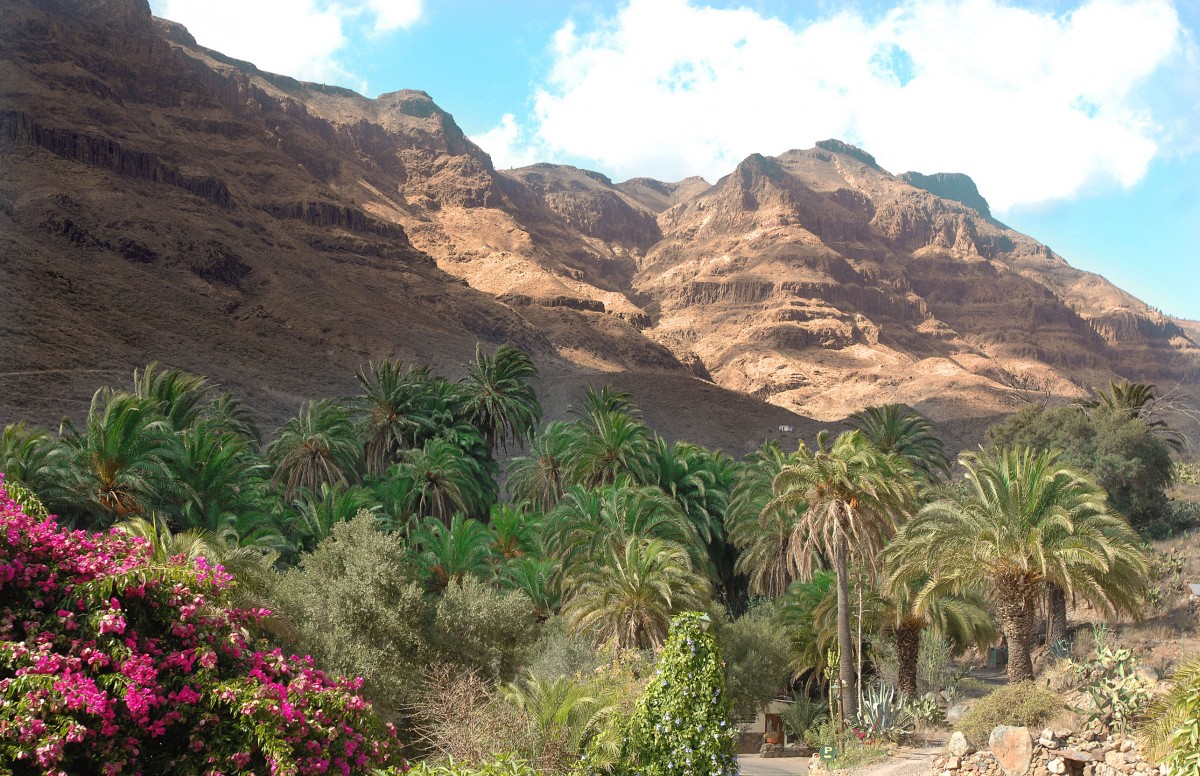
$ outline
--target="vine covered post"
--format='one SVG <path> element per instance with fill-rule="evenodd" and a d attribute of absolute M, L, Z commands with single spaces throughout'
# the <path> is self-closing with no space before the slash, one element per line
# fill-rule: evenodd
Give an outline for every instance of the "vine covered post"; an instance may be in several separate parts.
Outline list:
<path fill-rule="evenodd" d="M 725 668 L 714 638 L 702 628 L 703 614 L 689 611 L 674 618 L 654 676 L 638 704 L 631 721 L 629 763 L 631 771 L 648 776 L 721 776 L 739 773 L 735 750 L 736 729 L 732 721 L 732 702 L 725 688 Z"/>

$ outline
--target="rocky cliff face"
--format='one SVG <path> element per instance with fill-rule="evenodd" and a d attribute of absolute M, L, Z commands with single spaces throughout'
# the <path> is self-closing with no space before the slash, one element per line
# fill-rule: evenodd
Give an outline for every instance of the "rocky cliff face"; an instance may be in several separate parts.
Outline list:
<path fill-rule="evenodd" d="M 981 423 L 1031 397 L 1072 397 L 1115 376 L 1197 382 L 1200 355 L 1185 329 L 1098 278 L 1070 267 L 1046 247 L 989 219 L 986 203 L 966 176 L 891 176 L 862 150 L 834 140 L 772 158 L 754 154 L 714 186 L 696 177 L 673 183 L 641 178 L 615 184 L 600 173 L 545 163 L 503 173 L 423 91 L 400 91 L 371 100 L 344 89 L 303 83 L 199 47 L 183 27 L 151 17 L 144 0 L 65 2 L 0 0 L 0 289 L 7 368 L 0 378 L 0 417 L 42 419 L 87 402 L 86 387 L 122 379 L 132 367 L 156 357 L 212 376 L 250 393 L 274 421 L 291 412 L 301 397 L 345 391 L 357 364 L 383 356 L 426 360 L 450 370 L 469 356 L 476 340 L 513 342 L 533 352 L 547 374 L 546 388 L 561 399 L 588 379 L 612 380 L 639 394 L 654 419 L 704 442 L 738 448 L 753 444 L 778 423 L 797 424 L 788 409 L 831 421 L 873 402 L 905 401 L 952 425 L 952 441 L 973 442 Z"/>

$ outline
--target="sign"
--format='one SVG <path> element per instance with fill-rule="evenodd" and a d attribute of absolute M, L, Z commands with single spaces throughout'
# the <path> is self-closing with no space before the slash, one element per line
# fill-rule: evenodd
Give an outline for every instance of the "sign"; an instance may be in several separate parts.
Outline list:
<path fill-rule="evenodd" d="M 825 745 L 820 747 L 819 753 L 822 760 L 827 762 L 836 758 L 837 754 L 835 748 L 830 745 Z"/>

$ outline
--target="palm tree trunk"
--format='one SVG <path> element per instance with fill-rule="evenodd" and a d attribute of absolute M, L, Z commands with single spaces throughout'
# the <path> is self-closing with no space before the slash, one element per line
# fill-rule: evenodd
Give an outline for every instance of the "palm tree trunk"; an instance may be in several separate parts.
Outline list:
<path fill-rule="evenodd" d="M 902 622 L 895 633 L 898 665 L 898 683 L 900 692 L 907 698 L 916 698 L 918 693 L 918 683 L 917 679 L 919 651 L 919 639 L 922 628 L 921 624 Z"/>
<path fill-rule="evenodd" d="M 1030 642 L 1033 629 L 1035 609 L 1034 604 L 1035 598 L 1024 583 L 1010 581 L 997 587 L 997 616 L 1008 647 L 1007 675 L 1010 683 L 1033 680 L 1033 670 L 1030 652 Z"/>
<path fill-rule="evenodd" d="M 1067 612 L 1065 592 L 1061 586 L 1050 582 L 1047 587 L 1047 632 L 1046 643 L 1047 647 L 1053 649 L 1056 644 L 1067 637 Z"/>
<path fill-rule="evenodd" d="M 839 680 L 842 715 L 845 720 L 852 721 L 857 717 L 857 690 L 855 684 L 854 647 L 850 623 L 850 607 L 847 562 L 847 554 L 844 538 L 839 535 L 835 540 L 834 561 L 836 575 L 839 660 Z"/>

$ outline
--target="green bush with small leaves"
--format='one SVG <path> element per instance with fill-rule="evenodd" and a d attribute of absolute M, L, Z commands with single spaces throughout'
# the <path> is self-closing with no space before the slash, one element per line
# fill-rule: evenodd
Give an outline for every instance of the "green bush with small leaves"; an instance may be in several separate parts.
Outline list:
<path fill-rule="evenodd" d="M 1032 682 L 1021 682 L 1002 687 L 976 702 L 963 717 L 957 727 L 977 747 L 986 746 L 991 731 L 998 726 L 1022 726 L 1039 729 L 1052 719 L 1063 707 L 1058 693 L 1036 685 Z"/>
<path fill-rule="evenodd" d="M 714 638 L 701 628 L 701 615 L 693 612 L 680 615 L 675 618 L 653 677 L 635 711 L 631 722 L 626 762 L 627 772 L 650 776 L 713 776 L 739 773 L 735 752 L 736 729 L 731 720 L 732 702 L 726 690 L 725 670 Z"/>

